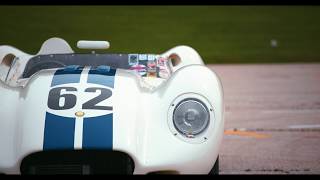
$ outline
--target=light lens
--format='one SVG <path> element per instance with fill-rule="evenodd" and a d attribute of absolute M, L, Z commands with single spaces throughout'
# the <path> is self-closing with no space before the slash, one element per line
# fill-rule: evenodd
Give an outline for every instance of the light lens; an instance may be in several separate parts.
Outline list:
<path fill-rule="evenodd" d="M 175 108 L 174 112 L 173 113 L 173 120 L 175 128 L 181 133 L 189 137 L 190 136 L 194 136 L 204 131 L 207 127 L 208 126 L 210 117 L 209 112 L 207 108 L 204 103 L 197 99 L 185 99 L 180 102 Z"/>

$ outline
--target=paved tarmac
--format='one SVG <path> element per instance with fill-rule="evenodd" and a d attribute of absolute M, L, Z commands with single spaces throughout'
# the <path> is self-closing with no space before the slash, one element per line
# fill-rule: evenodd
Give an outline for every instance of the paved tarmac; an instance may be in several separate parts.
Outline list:
<path fill-rule="evenodd" d="M 320 64 L 274 64 L 270 65 L 207 65 L 216 72 L 221 79 L 223 85 L 226 110 L 225 119 L 225 134 L 220 151 L 220 174 L 320 174 Z"/>

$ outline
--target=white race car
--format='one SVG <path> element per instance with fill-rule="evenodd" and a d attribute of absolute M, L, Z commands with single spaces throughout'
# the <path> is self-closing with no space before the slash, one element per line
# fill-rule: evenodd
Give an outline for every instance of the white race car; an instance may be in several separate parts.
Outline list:
<path fill-rule="evenodd" d="M 91 49 L 92 52 L 85 54 L 75 53 L 65 40 L 58 38 L 51 38 L 43 44 L 38 54 L 30 55 L 10 46 L 0 45 L 0 173 L 7 174 L 123 174 L 156 174 L 160 173 L 189 174 L 217 174 L 219 167 L 218 154 L 223 135 L 224 123 L 224 114 L 223 93 L 221 83 L 216 74 L 205 65 L 197 52 L 188 46 L 177 46 L 162 54 L 100 54 L 93 51 L 97 49 L 108 48 L 110 44 L 106 41 L 79 41 L 77 47 L 85 49 Z"/>

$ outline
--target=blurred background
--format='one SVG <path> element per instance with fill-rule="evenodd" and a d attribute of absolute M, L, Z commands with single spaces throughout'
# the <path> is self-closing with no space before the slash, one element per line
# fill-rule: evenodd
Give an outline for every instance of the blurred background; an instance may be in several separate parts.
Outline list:
<path fill-rule="evenodd" d="M 64 38 L 77 51 L 75 46 L 78 39 L 99 40 L 107 40 L 111 42 L 110 52 L 120 52 L 127 53 L 132 52 L 161 53 L 177 45 L 188 45 L 196 49 L 207 63 L 271 63 L 294 62 L 320 62 L 320 21 L 320 7 L 304 6 L 0 6 L 1 27 L 0 32 L 0 44 L 8 44 L 30 53 L 36 53 L 44 41 L 54 36 Z"/>

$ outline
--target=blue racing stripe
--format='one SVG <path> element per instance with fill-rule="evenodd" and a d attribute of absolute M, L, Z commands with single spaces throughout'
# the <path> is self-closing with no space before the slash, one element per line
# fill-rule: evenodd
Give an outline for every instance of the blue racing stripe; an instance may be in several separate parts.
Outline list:
<path fill-rule="evenodd" d="M 59 116 L 46 112 L 45 124 L 44 139 L 43 148 L 44 150 L 61 149 L 73 149 L 74 147 L 74 142 L 75 122 L 75 118 L 71 118 Z"/>
<path fill-rule="evenodd" d="M 75 128 L 76 118 L 72 118 L 55 115 L 50 113 L 46 112 L 45 122 L 43 150 L 62 149 L 74 149 Z M 112 149 L 113 145 L 113 113 L 107 115 L 95 117 L 85 118 L 83 120 L 83 136 L 82 149 Z M 116 69 L 112 69 L 108 66 L 99 66 L 99 67 L 91 69 L 88 74 L 88 79 L 87 83 L 98 84 L 113 88 L 114 88 L 114 81 Z M 51 83 L 51 87 L 64 84 L 73 83 L 80 83 L 80 79 L 83 68 L 79 68 L 79 66 L 69 66 L 62 69 L 57 70 L 54 75 Z"/>
<path fill-rule="evenodd" d="M 68 66 L 63 69 L 60 69 L 56 71 L 54 75 L 51 83 L 51 87 L 63 84 L 74 83 L 78 83 L 80 82 L 80 78 L 83 67 L 81 67 L 77 65 L 72 65 L 74 66 Z"/>
<path fill-rule="evenodd" d="M 82 148 L 85 149 L 112 149 L 113 141 L 113 114 L 109 114 L 107 115 L 101 116 L 88 118 L 84 118 L 83 131 L 83 137 Z"/>
<path fill-rule="evenodd" d="M 108 66 L 100 66 L 94 69 L 91 69 L 88 74 L 88 78 L 87 82 L 89 83 L 98 84 L 110 87 L 110 88 L 114 88 L 114 81 L 115 77 L 116 69 L 111 68 Z"/>

